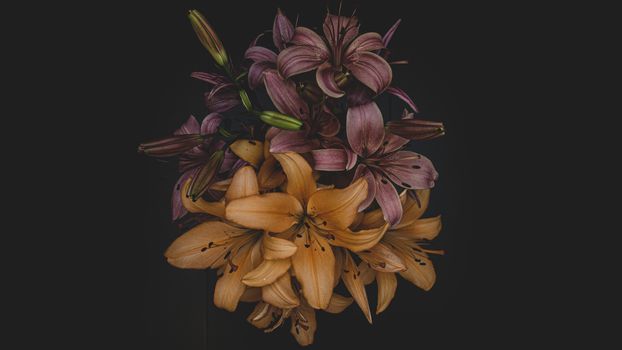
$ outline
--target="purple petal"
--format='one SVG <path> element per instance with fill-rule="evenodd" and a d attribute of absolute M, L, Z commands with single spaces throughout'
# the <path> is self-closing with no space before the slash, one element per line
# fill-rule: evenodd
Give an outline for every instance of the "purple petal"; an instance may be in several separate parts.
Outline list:
<path fill-rule="evenodd" d="M 200 127 L 198 122 L 195 117 L 191 115 L 183 125 L 177 130 L 172 134 L 176 135 L 197 134 L 201 133 L 200 132 Z"/>
<path fill-rule="evenodd" d="M 390 85 L 392 78 L 392 71 L 390 66 L 382 57 L 370 52 L 356 52 L 348 57 L 348 61 L 344 64 L 358 80 L 376 93 L 379 93 L 385 89 Z"/>
<path fill-rule="evenodd" d="M 225 112 L 240 104 L 241 104 L 240 98 L 238 92 L 234 89 L 234 85 L 231 83 L 216 85 L 210 92 L 206 94 L 206 105 L 209 111 L 214 112 Z"/>
<path fill-rule="evenodd" d="M 382 40 L 384 47 L 387 47 L 394 34 L 398 27 L 401 22 L 401 19 L 398 19 L 393 25 L 385 34 L 382 38 Z"/>
<path fill-rule="evenodd" d="M 347 114 L 346 127 L 347 138 L 353 150 L 360 156 L 365 157 L 376 152 L 382 143 L 384 138 L 384 124 L 381 112 L 375 102 L 372 102 L 358 106 L 348 108 Z"/>
<path fill-rule="evenodd" d="M 270 152 L 273 153 L 293 152 L 300 153 L 305 153 L 310 151 L 317 147 L 318 145 L 307 138 L 306 131 L 289 131 L 283 130 L 271 139 L 270 144 Z"/>
<path fill-rule="evenodd" d="M 344 96 L 344 91 L 341 90 L 337 84 L 334 78 L 336 71 L 330 62 L 325 62 L 319 66 L 316 72 L 316 78 L 318 85 L 326 95 L 334 98 L 338 98 Z"/>
<path fill-rule="evenodd" d="M 256 46 L 260 38 L 264 36 L 264 33 L 260 33 L 253 39 L 249 45 L 249 48 Z"/>
<path fill-rule="evenodd" d="M 274 127 L 270 127 L 266 133 L 265 138 L 267 141 L 271 141 L 274 137 L 282 131 L 284 130 Z"/>
<path fill-rule="evenodd" d="M 308 28 L 304 27 L 296 27 L 294 35 L 290 42 L 295 45 L 302 46 L 309 46 L 316 47 L 323 51 L 328 55 L 329 51 L 323 39 L 316 33 L 312 30 Z"/>
<path fill-rule="evenodd" d="M 282 51 L 279 55 L 277 61 L 277 66 L 279 71 L 285 78 L 289 78 L 294 75 L 313 70 L 328 59 L 328 54 L 317 47 L 309 46 L 292 46 Z"/>
<path fill-rule="evenodd" d="M 328 13 L 323 24 L 323 30 L 326 38 L 333 49 L 338 46 L 340 41 L 345 46 L 358 35 L 358 21 L 357 17 L 351 17 L 337 16 Z"/>
<path fill-rule="evenodd" d="M 249 85 L 251 89 L 255 89 L 263 83 L 264 72 L 268 69 L 272 69 L 275 67 L 273 63 L 267 62 L 258 62 L 251 65 L 248 73 L 248 77 Z"/>
<path fill-rule="evenodd" d="M 361 177 L 365 178 L 368 184 L 368 194 L 366 198 L 359 207 L 359 212 L 365 209 L 371 205 L 376 195 L 377 187 L 375 178 L 370 170 L 367 166 L 363 164 L 359 164 L 355 172 L 352 182 L 356 180 Z"/>
<path fill-rule="evenodd" d="M 385 131 L 385 137 L 381 151 L 385 154 L 393 152 L 397 150 L 407 144 L 410 140 L 393 134 L 389 132 Z"/>
<path fill-rule="evenodd" d="M 201 134 L 206 135 L 210 135 L 216 133 L 222 121 L 223 117 L 220 113 L 209 113 L 203 120 L 201 126 Z"/>
<path fill-rule="evenodd" d="M 375 172 L 374 175 L 376 182 L 376 193 L 375 198 L 382 210 L 385 220 L 392 226 L 393 226 L 400 222 L 403 212 L 401 202 L 398 194 L 392 183 L 386 178 Z"/>
<path fill-rule="evenodd" d="M 294 34 L 294 27 L 290 20 L 284 15 L 280 9 L 278 9 L 275 18 L 273 26 L 273 40 L 276 47 L 280 50 L 284 49 L 286 44 L 291 40 Z"/>
<path fill-rule="evenodd" d="M 220 173 L 223 173 L 231 170 L 240 159 L 228 148 L 225 152 L 223 162 L 220 169 Z"/>
<path fill-rule="evenodd" d="M 399 98 L 407 104 L 412 108 L 414 112 L 419 113 L 418 109 L 410 97 L 404 91 L 399 88 L 395 87 L 387 87 L 386 92 L 391 94 Z"/>
<path fill-rule="evenodd" d="M 408 111 L 405 107 L 402 113 L 401 119 L 404 120 L 414 119 L 414 113 Z"/>
<path fill-rule="evenodd" d="M 274 70 L 267 70 L 264 74 L 264 81 L 266 88 L 268 94 L 277 109 L 282 113 L 292 116 L 297 117 L 302 120 L 308 120 L 309 116 L 309 108 L 307 104 L 300 96 L 297 91 L 295 83 L 293 81 L 284 79 Z"/>
<path fill-rule="evenodd" d="M 344 149 L 320 149 L 311 151 L 312 156 L 314 160 L 314 169 L 322 171 L 341 171 L 346 170 L 348 163 L 348 155 Z"/>
<path fill-rule="evenodd" d="M 223 76 L 219 74 L 210 73 L 204 72 L 193 72 L 192 74 L 191 72 L 191 77 L 207 82 L 213 85 L 223 84 L 223 83 L 227 82 L 226 78 Z"/>
<path fill-rule="evenodd" d="M 334 136 L 339 132 L 340 128 L 340 123 L 337 117 L 333 114 L 324 106 L 316 115 L 316 121 L 319 125 L 318 134 L 325 137 L 330 137 Z"/>
<path fill-rule="evenodd" d="M 176 183 L 173 189 L 171 204 L 172 206 L 172 220 L 174 221 L 184 216 L 187 212 L 181 201 L 181 190 L 185 181 L 196 173 L 198 169 L 194 169 L 186 172 L 182 174 Z"/>
<path fill-rule="evenodd" d="M 244 57 L 251 60 L 256 63 L 259 62 L 269 62 L 276 63 L 277 59 L 277 54 L 274 52 L 264 47 L 258 46 L 255 46 L 248 48 L 246 52 Z"/>
<path fill-rule="evenodd" d="M 229 170 L 228 170 L 231 177 L 241 168 L 247 165 L 249 165 L 251 164 L 247 162 L 242 159 L 237 159 L 233 164 Z M 221 167 L 221 171 L 222 173 L 222 169 Z"/>
<path fill-rule="evenodd" d="M 426 189 L 434 187 L 438 174 L 430 160 L 422 155 L 409 151 L 398 151 L 379 159 L 379 167 L 386 176 L 390 178 L 393 182 L 402 187 L 409 189 Z"/>
<path fill-rule="evenodd" d="M 356 52 L 372 51 L 381 49 L 385 47 L 382 41 L 380 34 L 372 32 L 370 32 L 362 35 L 353 40 L 351 44 L 347 48 L 345 55 L 346 58 Z"/>

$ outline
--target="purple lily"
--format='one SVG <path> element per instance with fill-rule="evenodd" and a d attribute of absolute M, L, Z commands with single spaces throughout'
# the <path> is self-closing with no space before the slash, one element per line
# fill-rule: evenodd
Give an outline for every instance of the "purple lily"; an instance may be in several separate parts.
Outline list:
<path fill-rule="evenodd" d="M 355 163 L 351 159 L 361 159 L 356 169 L 353 181 L 361 177 L 365 178 L 368 183 L 368 196 L 358 209 L 362 210 L 371 204 L 374 198 L 382 209 L 385 220 L 393 226 L 400 222 L 402 215 L 402 208 L 398 194 L 393 184 L 408 189 L 423 189 L 432 188 L 438 175 L 433 165 L 429 159 L 414 152 L 401 150 L 410 140 L 385 131 L 382 115 L 375 102 L 371 101 L 364 104 L 350 107 L 347 112 L 347 123 L 346 128 L 348 140 L 351 150 L 345 149 L 321 149 L 312 151 L 316 170 L 331 171 L 341 171 L 351 169 Z"/>
<path fill-rule="evenodd" d="M 191 77 L 201 80 L 213 85 L 212 89 L 208 92 L 205 93 L 205 100 L 207 108 L 211 112 L 220 113 L 225 112 L 241 104 L 240 96 L 238 91 L 234 84 L 225 77 L 219 74 L 202 72 L 192 72 Z"/>
<path fill-rule="evenodd" d="M 357 17 L 346 17 L 327 14 L 323 25 L 323 29 L 326 41 L 311 29 L 304 27 L 297 27 L 290 42 L 294 45 L 286 48 L 278 55 L 277 66 L 280 73 L 286 78 L 316 69 L 316 79 L 319 86 L 328 97 L 339 98 L 345 94 L 341 87 L 349 73 L 377 94 L 383 91 L 389 86 L 392 79 L 392 71 L 390 66 L 381 56 L 371 51 L 376 51 L 385 47 L 381 36 L 377 33 L 370 32 L 359 36 L 358 21 Z"/>

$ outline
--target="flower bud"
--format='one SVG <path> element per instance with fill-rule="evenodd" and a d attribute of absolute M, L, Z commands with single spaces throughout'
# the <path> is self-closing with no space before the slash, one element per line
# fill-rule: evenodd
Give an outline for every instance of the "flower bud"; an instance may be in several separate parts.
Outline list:
<path fill-rule="evenodd" d="M 164 138 L 151 142 L 140 144 L 138 148 L 138 152 L 149 156 L 160 157 L 170 157 L 179 155 L 203 143 L 205 139 L 205 137 L 199 134 L 184 134 L 182 135 L 176 135 Z"/>
<path fill-rule="evenodd" d="M 239 95 L 243 105 L 247 111 L 252 111 L 253 109 L 253 107 L 249 97 L 247 93 L 244 89 L 240 89 L 239 91 Z"/>
<path fill-rule="evenodd" d="M 200 41 L 214 59 L 219 66 L 223 67 L 228 65 L 228 58 L 225 49 L 217 35 L 202 14 L 195 10 L 189 10 L 188 17 Z"/>
<path fill-rule="evenodd" d="M 303 122 L 298 119 L 278 112 L 272 111 L 264 111 L 260 113 L 260 118 L 263 122 L 267 124 L 281 129 L 290 130 L 300 130 L 303 124 Z"/>
<path fill-rule="evenodd" d="M 444 135 L 445 131 L 443 123 L 416 119 L 404 119 L 397 121 L 389 121 L 387 124 L 388 131 L 396 135 L 412 140 L 427 140 L 436 138 Z"/>
<path fill-rule="evenodd" d="M 207 162 L 199 171 L 192 181 L 185 195 L 195 201 L 202 197 L 207 190 L 219 171 L 224 159 L 224 150 L 216 150 L 211 156 Z"/>

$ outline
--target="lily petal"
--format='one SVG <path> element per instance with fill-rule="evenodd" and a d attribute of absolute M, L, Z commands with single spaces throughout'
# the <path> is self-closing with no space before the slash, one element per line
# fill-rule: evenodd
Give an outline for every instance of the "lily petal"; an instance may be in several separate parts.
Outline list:
<path fill-rule="evenodd" d="M 333 293 L 333 294 L 330 301 L 328 307 L 324 310 L 327 312 L 335 314 L 341 313 L 344 310 L 351 304 L 352 304 L 353 300 L 352 298 L 343 296 L 336 293 Z"/>
<path fill-rule="evenodd" d="M 401 202 L 396 190 L 392 183 L 386 178 L 378 174 L 374 173 L 376 180 L 376 195 L 375 199 L 381 208 L 386 222 L 393 226 L 400 222 L 403 212 Z"/>
<path fill-rule="evenodd" d="M 257 195 L 234 200 L 228 203 L 225 211 L 227 219 L 245 227 L 264 230 L 272 232 L 282 232 L 298 222 L 298 218 L 302 213 L 303 209 L 300 203 L 296 198 L 284 193 L 268 193 L 261 195 Z"/>
<path fill-rule="evenodd" d="M 342 279 L 346 287 L 363 312 L 369 323 L 372 324 L 372 319 L 367 296 L 364 283 L 359 277 L 360 273 L 357 266 L 348 252 L 346 250 L 345 255 L 344 273 L 342 275 Z"/>
<path fill-rule="evenodd" d="M 270 69 L 274 69 L 274 64 L 267 62 L 257 62 L 259 63 L 254 63 L 250 66 L 248 74 L 248 79 L 249 85 L 251 89 L 255 89 L 259 86 L 264 82 L 264 73 Z"/>
<path fill-rule="evenodd" d="M 242 228 L 238 228 L 219 221 L 207 221 L 196 226 L 179 237 L 170 245 L 164 254 L 170 264 L 180 268 L 203 269 L 209 268 L 227 253 L 231 245 L 230 239 L 247 234 L 247 230 Z"/>
<path fill-rule="evenodd" d="M 294 35 L 295 28 L 289 19 L 284 15 L 280 9 L 277 9 L 277 13 L 273 25 L 273 41 L 276 47 L 280 50 L 284 49 L 286 44 L 291 40 Z"/>
<path fill-rule="evenodd" d="M 312 344 L 314 340 L 314 335 L 317 328 L 317 323 L 314 309 L 303 303 L 295 309 L 291 316 L 291 325 L 290 332 L 301 346 L 306 346 Z"/>
<path fill-rule="evenodd" d="M 280 186 L 284 182 L 286 178 L 284 173 L 280 167 L 281 166 L 277 167 L 277 160 L 273 157 L 268 157 L 264 162 L 260 168 L 257 176 L 260 189 L 264 190 L 270 190 Z"/>
<path fill-rule="evenodd" d="M 433 240 L 440 232 L 442 228 L 441 219 L 441 215 L 435 217 L 416 220 L 412 224 L 399 228 L 392 233 L 397 236 L 409 239 L 422 240 Z"/>
<path fill-rule="evenodd" d="M 334 236 L 334 240 L 329 241 L 332 245 L 344 247 L 354 252 L 360 252 L 371 248 L 377 244 L 382 238 L 389 226 L 388 223 L 380 227 L 356 231 L 354 232 L 349 229 L 338 230 L 337 228 L 330 231 Z"/>
<path fill-rule="evenodd" d="M 399 224 L 394 227 L 395 230 L 412 224 L 422 216 L 427 209 L 429 203 L 430 193 L 430 189 L 422 189 L 413 191 L 405 190 L 400 195 L 403 206 L 403 216 Z"/>
<path fill-rule="evenodd" d="M 392 80 L 392 71 L 391 67 L 382 57 L 370 52 L 355 52 L 350 55 L 348 59 L 344 64 L 357 79 L 372 90 L 377 94 L 385 90 L 390 84 Z"/>
<path fill-rule="evenodd" d="M 329 304 L 333 289 L 335 257 L 332 250 L 326 240 L 321 236 L 306 231 L 301 234 L 297 235 L 294 242 L 298 248 L 297 252 L 291 258 L 294 271 L 297 279 L 301 284 L 303 293 L 310 306 L 317 309 L 325 309 Z"/>
<path fill-rule="evenodd" d="M 368 263 L 364 261 L 361 261 L 358 266 L 360 274 L 359 277 L 365 286 L 370 284 L 375 280 L 377 272 L 376 270 L 372 269 Z"/>
<path fill-rule="evenodd" d="M 259 194 L 258 184 L 257 177 L 253 168 L 249 166 L 244 166 L 235 173 L 233 177 L 225 195 L 225 201 L 229 202 L 233 200 Z"/>
<path fill-rule="evenodd" d="M 398 27 L 401 22 L 401 19 L 398 19 L 392 26 L 384 35 L 382 38 L 382 40 L 384 47 L 387 47 L 394 34 Z"/>
<path fill-rule="evenodd" d="M 277 61 L 277 67 L 279 71 L 284 77 L 288 79 L 292 76 L 315 69 L 328 59 L 328 53 L 317 46 L 291 46 L 282 51 L 279 55 Z"/>
<path fill-rule="evenodd" d="M 378 289 L 378 301 L 377 305 L 376 314 L 380 314 L 382 312 L 387 308 L 394 297 L 397 287 L 397 281 L 395 273 L 387 272 L 379 272 L 376 274 L 376 278 Z"/>
<path fill-rule="evenodd" d="M 325 53 L 327 57 L 329 54 L 329 50 L 324 41 L 317 33 L 310 29 L 305 27 L 300 26 L 295 28 L 295 32 L 290 42 L 295 45 L 302 46 L 309 46 L 318 48 Z"/>
<path fill-rule="evenodd" d="M 426 291 L 429 291 L 435 283 L 436 279 L 436 274 L 432 262 L 424 254 L 416 254 L 406 246 L 399 240 L 390 238 L 389 241 L 392 248 L 404 262 L 407 269 L 406 271 L 399 272 L 402 277 Z"/>
<path fill-rule="evenodd" d="M 317 188 L 316 183 L 313 177 L 311 168 L 305 159 L 297 153 L 289 152 L 284 153 L 274 154 L 275 158 L 279 161 L 287 177 L 287 185 L 286 192 L 293 196 L 301 202 L 299 203 L 306 203 Z"/>
<path fill-rule="evenodd" d="M 353 180 L 354 181 L 360 178 L 364 178 L 368 183 L 368 193 L 366 198 L 361 204 L 359 208 L 359 212 L 365 209 L 374 201 L 376 195 L 377 187 L 375 178 L 373 174 L 368 167 L 364 164 L 358 164 Z M 382 222 L 381 224 L 375 225 L 372 227 L 377 227 L 383 224 Z"/>
<path fill-rule="evenodd" d="M 335 80 L 335 75 L 337 71 L 335 70 L 330 62 L 325 62 L 319 66 L 316 72 L 316 78 L 318 85 L 325 94 L 331 97 L 336 98 L 342 97 L 345 93 L 338 85 Z"/>
<path fill-rule="evenodd" d="M 383 173 L 399 186 L 409 189 L 424 189 L 434 187 L 434 182 L 438 177 L 438 173 L 429 159 L 416 153 L 409 151 L 398 151 L 380 159 L 379 166 Z"/>
<path fill-rule="evenodd" d="M 357 17 L 349 17 L 327 14 L 323 24 L 323 32 L 333 50 L 344 47 L 358 35 L 358 26 L 359 22 Z"/>
<path fill-rule="evenodd" d="M 247 244 L 240 249 L 240 251 L 232 258 L 231 267 L 226 266 L 223 274 L 218 280 L 215 286 L 213 303 L 218 307 L 231 312 L 235 311 L 241 297 L 247 288 L 245 284 L 242 283 L 242 278 L 252 267 L 249 256 L 250 256 L 251 244 Z"/>
<path fill-rule="evenodd" d="M 195 117 L 191 115 L 183 125 L 177 130 L 172 134 L 176 135 L 197 134 L 201 133 L 200 132 L 200 127 L 198 122 Z"/>
<path fill-rule="evenodd" d="M 273 283 L 262 287 L 262 300 L 276 307 L 284 309 L 290 309 L 300 305 L 300 301 L 293 289 L 291 283 L 291 278 L 289 274 L 284 274 Z"/>
<path fill-rule="evenodd" d="M 291 259 L 275 259 L 273 260 L 263 260 L 256 268 L 244 275 L 242 282 L 248 286 L 255 287 L 262 287 L 272 283 L 288 271 L 291 265 Z"/>
<path fill-rule="evenodd" d="M 200 133 L 204 135 L 210 135 L 216 133 L 222 121 L 223 117 L 220 113 L 209 113 L 203 120 L 201 124 Z"/>
<path fill-rule="evenodd" d="M 382 144 L 384 137 L 384 124 L 381 112 L 375 102 L 368 102 L 370 103 L 348 108 L 347 113 L 346 130 L 348 140 L 353 151 L 359 155 L 365 157 L 374 153 Z"/>
<path fill-rule="evenodd" d="M 240 158 L 258 168 L 264 158 L 263 155 L 263 142 L 254 140 L 240 139 L 230 144 L 230 150 Z"/>
<path fill-rule="evenodd" d="M 221 84 L 227 82 L 227 78 L 219 74 L 214 73 L 202 72 L 194 72 L 190 74 L 193 78 L 204 81 L 210 84 L 215 85 Z"/>
<path fill-rule="evenodd" d="M 379 243 L 367 250 L 358 252 L 359 257 L 370 265 L 370 267 L 377 271 L 384 272 L 395 272 L 404 271 L 406 268 L 401 259 L 388 247 L 384 243 Z"/>
<path fill-rule="evenodd" d="M 385 138 L 381 149 L 383 154 L 387 154 L 395 151 L 406 145 L 410 141 L 409 139 L 398 136 L 387 131 L 385 131 Z"/>
<path fill-rule="evenodd" d="M 317 144 L 308 139 L 306 131 L 290 131 L 284 130 L 275 136 L 274 136 L 270 143 L 270 152 L 275 153 L 293 152 L 298 153 L 306 153 L 312 150 Z"/>
<path fill-rule="evenodd" d="M 272 236 L 268 233 L 266 233 L 263 238 L 262 245 L 264 258 L 268 260 L 279 259 L 283 259 L 288 258 L 295 254 L 297 250 L 297 246 L 292 242 L 288 240 Z"/>
<path fill-rule="evenodd" d="M 387 87 L 386 92 L 391 94 L 397 97 L 403 101 L 410 107 L 411 107 L 414 112 L 418 113 L 419 111 L 417 107 L 412 100 L 408 94 L 401 89 L 396 87 Z"/>
<path fill-rule="evenodd" d="M 277 54 L 271 50 L 264 47 L 258 46 L 249 47 L 245 53 L 244 57 L 251 60 L 256 63 L 265 62 L 272 63 L 276 63 L 277 59 Z"/>
<path fill-rule="evenodd" d="M 258 302 L 251 314 L 247 317 L 247 321 L 256 327 L 260 329 L 264 329 L 268 327 L 273 323 L 273 319 L 274 315 L 280 316 L 281 310 L 271 305 L 264 302 Z"/>
<path fill-rule="evenodd" d="M 348 157 L 347 152 L 343 149 L 320 149 L 316 150 L 312 150 L 311 153 L 314 160 L 314 169 L 322 171 L 342 171 L 347 169 L 348 163 Z"/>
<path fill-rule="evenodd" d="M 308 201 L 307 210 L 308 215 L 315 217 L 321 221 L 324 228 L 328 229 L 332 228 L 347 229 L 352 223 L 358 212 L 359 205 L 367 198 L 367 181 L 364 179 L 359 179 L 343 189 L 328 189 L 315 192 Z"/>
<path fill-rule="evenodd" d="M 305 101 L 301 98 L 296 89 L 295 83 L 280 76 L 278 72 L 274 70 L 267 70 L 264 74 L 264 81 L 268 95 L 278 110 L 283 113 L 292 116 L 297 117 L 302 120 L 307 120 L 309 117 L 309 108 Z"/>
<path fill-rule="evenodd" d="M 186 192 L 182 192 L 182 187 L 189 178 L 196 175 L 197 170 L 185 171 L 180 177 L 174 186 L 173 191 L 171 202 L 172 212 L 172 220 L 174 221 L 180 218 L 185 215 L 187 211 L 182 203 L 182 194 L 184 197 Z"/>
<path fill-rule="evenodd" d="M 199 198 L 195 201 L 193 201 L 187 196 L 188 190 L 192 181 L 192 178 L 188 178 L 182 188 L 181 193 L 179 193 L 181 200 L 182 204 L 186 210 L 192 213 L 204 213 L 212 215 L 223 218 L 225 214 L 225 205 L 224 201 L 212 202 L 205 201 L 203 198 Z"/>
<path fill-rule="evenodd" d="M 261 288 L 247 288 L 240 298 L 241 303 L 242 302 L 257 302 L 261 301 Z"/>
<path fill-rule="evenodd" d="M 340 280 L 341 280 L 341 275 L 343 271 L 344 259 L 344 255 L 341 248 L 334 248 L 333 251 L 335 257 L 334 276 L 334 281 L 333 288 L 334 288 L 338 285 Z"/>
<path fill-rule="evenodd" d="M 373 51 L 381 49 L 385 47 L 385 46 L 379 33 L 369 32 L 364 34 L 363 34 L 354 39 L 348 47 L 345 54 L 346 59 L 351 55 L 357 52 Z"/>

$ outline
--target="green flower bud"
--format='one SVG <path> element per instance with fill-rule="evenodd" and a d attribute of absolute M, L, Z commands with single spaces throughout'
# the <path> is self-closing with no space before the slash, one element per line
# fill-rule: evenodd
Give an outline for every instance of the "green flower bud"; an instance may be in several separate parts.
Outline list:
<path fill-rule="evenodd" d="M 272 111 L 264 111 L 260 113 L 260 119 L 265 123 L 269 125 L 274 126 L 281 129 L 290 130 L 300 130 L 303 124 L 301 120 L 278 112 Z"/>
<path fill-rule="evenodd" d="M 197 175 L 193 178 L 186 195 L 188 197 L 195 201 L 201 198 L 215 178 L 224 160 L 224 150 L 218 150 L 212 154 L 208 161 L 199 171 Z"/>
<path fill-rule="evenodd" d="M 227 54 L 222 43 L 213 29 L 209 24 L 203 15 L 196 10 L 189 10 L 188 17 L 200 41 L 214 59 L 219 66 L 224 67 L 229 64 Z"/>
<path fill-rule="evenodd" d="M 240 97 L 243 105 L 246 109 L 248 111 L 252 111 L 253 109 L 250 99 L 246 91 L 242 89 L 240 89 L 239 92 Z"/>

